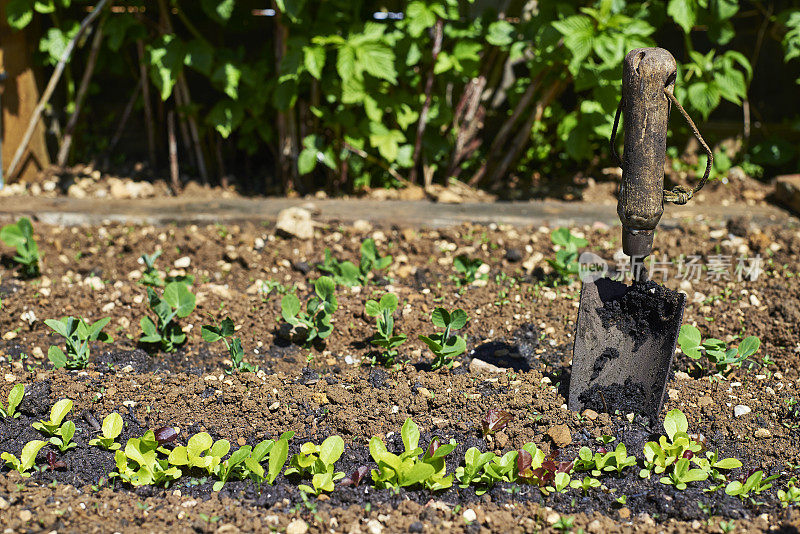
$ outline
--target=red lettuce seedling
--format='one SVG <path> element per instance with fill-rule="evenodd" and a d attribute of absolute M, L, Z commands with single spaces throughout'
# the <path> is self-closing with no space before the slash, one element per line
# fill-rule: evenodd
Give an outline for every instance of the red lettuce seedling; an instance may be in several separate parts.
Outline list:
<path fill-rule="evenodd" d="M 48 451 L 46 458 L 50 468 L 52 472 L 53 471 L 62 469 L 66 469 L 66 464 L 61 460 L 57 456 L 54 451 Z"/>
<path fill-rule="evenodd" d="M 341 480 L 338 486 L 350 486 L 357 487 L 362 479 L 368 474 L 369 470 L 366 466 L 359 466 L 353 473 Z"/>
<path fill-rule="evenodd" d="M 508 423 L 514 419 L 514 415 L 510 412 L 494 409 L 490 409 L 481 421 L 482 425 L 482 432 L 484 437 L 502 430 L 508 425 Z"/>
<path fill-rule="evenodd" d="M 154 436 L 159 445 L 162 446 L 168 443 L 174 442 L 178 435 L 178 431 L 173 427 L 169 426 L 165 426 L 158 429 L 154 432 Z"/>

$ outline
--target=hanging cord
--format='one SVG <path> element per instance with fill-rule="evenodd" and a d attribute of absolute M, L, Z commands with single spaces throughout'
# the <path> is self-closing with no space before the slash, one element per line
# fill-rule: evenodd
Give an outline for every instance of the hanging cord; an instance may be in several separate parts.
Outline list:
<path fill-rule="evenodd" d="M 664 190 L 664 200 L 679 205 L 685 205 L 698 192 L 703 188 L 707 181 L 713 164 L 713 153 L 703 138 L 694 122 L 672 93 L 665 88 L 664 93 L 673 105 L 677 108 L 684 118 L 698 141 L 707 155 L 707 162 L 705 171 L 703 177 L 691 190 L 681 185 L 677 185 L 671 190 Z M 610 139 L 610 148 L 611 154 L 618 166 L 622 167 L 622 163 L 616 148 L 615 140 L 622 108 L 622 101 L 620 101 L 616 111 Z"/>

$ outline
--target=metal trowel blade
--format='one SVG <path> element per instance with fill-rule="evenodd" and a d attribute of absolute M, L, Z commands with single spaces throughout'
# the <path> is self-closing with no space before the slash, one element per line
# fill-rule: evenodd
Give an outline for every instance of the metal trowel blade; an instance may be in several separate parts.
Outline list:
<path fill-rule="evenodd" d="M 655 421 L 662 407 L 665 389 L 671 366 L 685 306 L 685 295 L 651 282 L 635 282 L 629 285 L 605 277 L 594 279 L 585 279 L 582 287 L 574 346 L 568 405 L 571 410 L 580 411 L 589 408 L 597 412 L 641 413 Z"/>

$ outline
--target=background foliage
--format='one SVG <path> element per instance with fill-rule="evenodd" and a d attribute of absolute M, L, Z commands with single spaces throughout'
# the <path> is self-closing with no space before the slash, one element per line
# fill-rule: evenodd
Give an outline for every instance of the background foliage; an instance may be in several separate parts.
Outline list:
<path fill-rule="evenodd" d="M 144 156 L 148 110 L 153 117 L 151 163 L 161 170 L 167 167 L 166 116 L 173 109 L 179 117 L 182 171 L 195 177 L 207 168 L 212 182 L 234 176 L 244 189 L 260 192 L 312 191 L 320 187 L 339 192 L 411 182 L 428 184 L 457 178 L 478 186 L 509 189 L 527 196 L 547 177 L 567 176 L 610 165 L 606 145 L 620 93 L 621 62 L 628 49 L 657 44 L 671 50 L 680 64 L 675 94 L 700 125 L 711 145 L 719 144 L 715 174 L 722 177 L 734 163 L 751 173 L 797 170 L 800 112 L 795 104 L 800 74 L 800 3 L 796 1 L 672 0 L 667 2 L 614 0 L 512 1 L 504 3 L 457 0 L 417 0 L 399 3 L 358 0 L 274 0 L 270 9 L 249 0 L 116 0 L 98 20 L 103 32 L 102 46 L 72 155 L 73 161 L 88 161 L 105 152 L 127 101 L 135 102 L 133 125 L 120 148 L 105 156 L 113 163 Z M 33 29 L 41 35 L 36 59 L 47 69 L 54 65 L 92 3 L 81 0 L 9 0 L 5 14 L 12 27 Z M 86 67 L 91 35 L 85 35 L 69 67 L 48 120 L 58 126 L 75 108 L 75 79 Z M 684 165 L 699 165 L 686 129 L 674 114 L 670 155 L 684 157 Z"/>

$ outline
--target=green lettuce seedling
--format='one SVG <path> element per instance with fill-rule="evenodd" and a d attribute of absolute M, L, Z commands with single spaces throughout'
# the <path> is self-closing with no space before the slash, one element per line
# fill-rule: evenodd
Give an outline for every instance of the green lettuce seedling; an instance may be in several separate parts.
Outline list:
<path fill-rule="evenodd" d="M 330 277 L 322 276 L 315 283 L 315 290 L 316 296 L 309 300 L 306 307 L 306 312 L 302 312 L 299 298 L 293 294 L 286 294 L 281 301 L 281 311 L 283 319 L 294 328 L 302 330 L 305 337 L 304 346 L 310 346 L 316 339 L 325 340 L 332 332 L 331 318 L 338 306 L 335 294 L 335 282 Z"/>
<path fill-rule="evenodd" d="M 288 441 L 295 433 L 290 431 L 282 434 L 278 440 L 263 440 L 254 447 L 244 446 L 238 449 L 227 459 L 218 465 L 215 473 L 219 480 L 213 486 L 214 491 L 220 491 L 230 478 L 241 479 L 250 478 L 259 486 L 264 482 L 266 473 L 261 463 L 269 455 L 270 472 L 267 479 L 271 485 L 282 469 L 288 455 Z"/>
<path fill-rule="evenodd" d="M 10 389 L 7 399 L 8 401 L 7 407 L 3 407 L 3 403 L 0 401 L 0 415 L 4 418 L 8 417 L 13 418 L 17 418 L 21 415 L 16 410 L 24 396 L 24 384 L 17 384 Z"/>
<path fill-rule="evenodd" d="M 335 478 L 333 473 L 326 472 L 324 473 L 319 473 L 312 476 L 312 486 L 304 484 L 298 485 L 298 489 L 306 493 L 310 493 L 318 496 L 324 492 L 332 492 L 335 488 L 334 484 Z M 341 473 L 343 478 L 345 476 Z"/>
<path fill-rule="evenodd" d="M 371 342 L 372 346 L 381 347 L 384 351 L 373 357 L 373 365 L 381 362 L 390 366 L 395 364 L 398 353 L 397 348 L 407 340 L 406 334 L 394 334 L 394 323 L 393 314 L 398 306 L 398 297 L 392 293 L 386 293 L 381 297 L 380 301 L 370 300 L 366 301 L 365 310 L 366 315 L 376 318 L 377 326 L 377 331 L 373 336 Z"/>
<path fill-rule="evenodd" d="M 174 352 L 178 346 L 185 342 L 186 336 L 174 319 L 187 317 L 194 310 L 196 301 L 195 295 L 190 292 L 185 283 L 181 282 L 171 282 L 164 288 L 163 297 L 159 297 L 152 288 L 147 287 L 147 291 L 150 309 L 156 316 L 155 322 L 148 316 L 143 317 L 140 322 L 143 333 L 139 340 L 141 343 L 152 344 L 160 344 L 161 348 L 168 352 Z"/>
<path fill-rule="evenodd" d="M 29 477 L 32 475 L 28 471 L 34 466 L 37 455 L 41 448 L 45 446 L 47 442 L 40 440 L 32 440 L 24 445 L 19 458 L 8 452 L 4 452 L 0 455 L 0 459 L 4 460 L 7 466 L 17 471 L 22 477 Z"/>
<path fill-rule="evenodd" d="M 336 283 L 350 287 L 362 286 L 367 284 L 369 275 L 373 270 L 384 270 L 392 264 L 392 256 L 380 257 L 373 239 L 367 238 L 362 243 L 360 249 L 361 259 L 358 267 L 350 261 L 340 261 L 332 257 L 330 249 L 325 250 L 323 263 L 317 265 L 318 270 L 329 274 Z"/>
<path fill-rule="evenodd" d="M 481 453 L 476 447 L 471 447 L 465 453 L 464 466 L 456 467 L 455 476 L 458 481 L 461 488 L 466 488 L 470 485 L 481 486 L 485 486 L 491 481 L 491 477 L 484 471 L 484 467 L 495 459 L 496 455 L 492 452 Z M 484 491 L 479 494 L 485 493 L 485 489 Z"/>
<path fill-rule="evenodd" d="M 584 247 L 588 244 L 587 240 L 573 235 L 570 230 L 564 227 L 560 227 L 552 232 L 550 237 L 553 244 L 561 247 L 556 253 L 555 259 L 549 259 L 548 262 L 563 281 L 579 273 L 578 252 L 579 248 Z"/>
<path fill-rule="evenodd" d="M 194 468 L 206 470 L 208 474 L 214 474 L 223 457 L 230 451 L 230 443 L 226 440 L 222 439 L 215 442 L 207 432 L 200 432 L 190 438 L 186 446 L 177 446 L 169 453 L 169 463 L 178 466 L 186 466 L 190 469 Z"/>
<path fill-rule="evenodd" d="M 159 445 L 152 430 L 148 430 L 141 438 L 129 438 L 123 451 L 118 449 L 115 453 L 115 460 L 117 471 L 109 473 L 109 478 L 119 478 L 123 481 L 133 486 L 158 485 L 162 483 L 166 486 L 171 482 L 180 478 L 182 473 L 178 467 L 171 466 L 167 457 L 168 451 Z"/>
<path fill-rule="evenodd" d="M 49 420 L 41 420 L 32 424 L 33 428 L 49 436 L 57 436 L 63 420 L 72 408 L 73 404 L 71 400 L 67 399 L 62 399 L 55 403 L 51 409 Z"/>
<path fill-rule="evenodd" d="M 241 342 L 240 337 L 233 337 L 235 329 L 234 323 L 230 318 L 226 317 L 219 325 L 202 325 L 201 334 L 204 340 L 211 343 L 221 340 L 225 345 L 231 359 L 232 365 L 228 373 L 237 372 L 258 372 L 259 367 L 243 361 L 244 353 Z"/>
<path fill-rule="evenodd" d="M 517 479 L 517 469 L 518 451 L 509 451 L 500 457 L 496 456 L 487 464 L 483 467 L 491 482 L 490 487 L 496 482 L 502 481 L 509 482 L 515 482 Z"/>
<path fill-rule="evenodd" d="M 667 414 L 663 424 L 667 436 L 661 436 L 658 442 L 647 442 L 644 448 L 645 458 L 644 462 L 645 468 L 640 471 L 640 477 L 649 478 L 651 473 L 662 474 L 679 459 L 690 454 L 694 455 L 701 451 L 702 445 L 689 437 L 687 433 L 688 429 L 688 422 L 686 417 L 680 410 L 674 409 Z"/>
<path fill-rule="evenodd" d="M 740 367 L 746 359 L 756 353 L 760 347 L 760 339 L 755 336 L 749 336 L 742 340 L 738 347 L 728 348 L 726 343 L 718 339 L 712 338 L 702 340 L 700 330 L 692 325 L 686 324 L 681 327 L 678 339 L 678 343 L 683 353 L 693 360 L 699 361 L 704 354 L 720 375 L 727 376 L 735 368 Z"/>
<path fill-rule="evenodd" d="M 30 221 L 27 217 L 22 217 L 15 223 L 9 224 L 0 229 L 0 239 L 8 246 L 15 247 L 17 253 L 13 260 L 20 265 L 23 276 L 32 278 L 38 276 L 40 272 L 39 265 L 40 258 L 38 246 L 33 237 L 33 229 Z"/>
<path fill-rule="evenodd" d="M 788 482 L 786 490 L 778 490 L 777 495 L 783 508 L 787 508 L 790 504 L 796 504 L 800 503 L 800 487 L 797 486 L 798 482 L 796 477 L 792 477 Z"/>
<path fill-rule="evenodd" d="M 461 308 L 450 312 L 441 307 L 436 307 L 431 314 L 431 321 L 437 328 L 444 328 L 444 332 L 428 336 L 419 335 L 419 339 L 426 343 L 435 356 L 432 366 L 433 370 L 443 367 L 452 367 L 454 358 L 466 351 L 466 343 L 463 337 L 452 334 L 465 326 L 468 320 L 468 316 Z"/>
<path fill-rule="evenodd" d="M 233 475 L 243 466 L 245 461 L 252 454 L 252 448 L 246 445 L 241 447 L 231 454 L 229 458 L 219 464 L 216 471 L 216 475 L 220 479 L 213 484 L 213 491 L 220 491 L 229 478 Z"/>
<path fill-rule="evenodd" d="M 689 459 L 681 458 L 676 461 L 673 469 L 665 476 L 660 478 L 660 482 L 664 484 L 673 485 L 679 490 L 685 490 L 688 483 L 706 480 L 710 474 L 700 468 L 691 469 Z"/>
<path fill-rule="evenodd" d="M 445 478 L 443 468 L 443 458 L 456 447 L 454 443 L 430 447 L 423 458 L 418 457 L 424 452 L 419 446 L 420 433 L 418 427 L 411 418 L 407 418 L 402 428 L 401 433 L 405 451 L 398 456 L 389 452 L 384 442 L 378 436 L 373 436 L 369 444 L 370 453 L 374 461 L 378 464 L 378 468 L 371 471 L 372 477 L 377 488 L 381 489 L 423 485 L 431 489 L 443 489 L 452 486 L 452 475 Z"/>
<path fill-rule="evenodd" d="M 571 488 L 580 489 L 584 495 L 588 495 L 588 493 L 592 488 L 596 488 L 602 486 L 599 480 L 592 477 L 587 476 L 582 479 L 575 479 L 571 480 L 570 484 Z"/>
<path fill-rule="evenodd" d="M 339 436 L 330 436 L 319 445 L 317 445 L 312 442 L 306 442 L 301 446 L 300 453 L 293 455 L 290 461 L 290 467 L 285 470 L 285 475 L 311 476 L 324 473 L 332 473 L 334 481 L 345 477 L 343 472 L 334 472 L 334 463 L 339 460 L 344 451 L 344 440 Z"/>
<path fill-rule="evenodd" d="M 725 493 L 732 496 L 737 496 L 741 499 L 746 499 L 751 493 L 758 494 L 772 487 L 771 481 L 777 479 L 779 475 L 774 475 L 764 478 L 764 474 L 762 470 L 758 470 L 753 473 L 743 482 L 739 480 L 732 481 L 725 487 Z"/>
<path fill-rule="evenodd" d="M 111 321 L 109 317 L 101 319 L 90 325 L 83 318 L 65 317 L 60 320 L 49 319 L 44 321 L 47 326 L 66 339 L 66 353 L 56 346 L 51 346 L 48 350 L 48 358 L 55 368 L 78 369 L 83 369 L 87 366 L 90 354 L 89 342 L 94 341 L 100 341 L 108 344 L 114 340 L 102 330 Z"/>
<path fill-rule="evenodd" d="M 56 435 L 50 438 L 49 442 L 54 445 L 57 446 L 62 453 L 77 446 L 74 442 L 71 441 L 74 436 L 76 428 L 72 421 L 66 421 L 56 431 Z"/>
<path fill-rule="evenodd" d="M 111 413 L 104 418 L 102 425 L 102 435 L 89 441 L 89 445 L 94 446 L 99 446 L 110 451 L 116 451 L 122 446 L 114 440 L 121 434 L 124 424 L 122 417 L 117 413 Z"/>
<path fill-rule="evenodd" d="M 478 276 L 478 272 L 481 266 L 484 262 L 478 258 L 470 258 L 466 255 L 459 255 L 454 258 L 453 263 L 454 268 L 458 275 L 450 277 L 456 284 L 459 287 L 470 285 L 478 279 L 487 279 L 486 274 Z"/>

